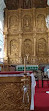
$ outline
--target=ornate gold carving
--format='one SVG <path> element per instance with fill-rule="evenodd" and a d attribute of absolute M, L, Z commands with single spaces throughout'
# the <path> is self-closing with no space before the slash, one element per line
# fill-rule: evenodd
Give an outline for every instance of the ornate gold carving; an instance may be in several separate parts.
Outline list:
<path fill-rule="evenodd" d="M 23 30 L 28 31 L 32 31 L 30 30 L 31 26 L 31 19 L 30 15 L 25 15 L 23 18 Z"/>
<path fill-rule="evenodd" d="M 38 64 L 47 64 L 48 62 L 48 58 L 44 57 L 39 57 L 38 60 Z"/>
<path fill-rule="evenodd" d="M 11 58 L 10 59 L 10 63 L 14 64 L 12 63 L 18 63 L 18 56 L 19 50 L 18 45 L 18 41 L 14 39 L 13 38 L 10 42 L 10 54 Z"/>
<path fill-rule="evenodd" d="M 30 95 L 31 97 L 30 93 L 31 95 L 30 88 L 31 90 L 30 85 L 30 77 L 25 78 L 29 80 L 26 81 L 29 81 L 25 84 L 28 84 L 28 88 L 27 92 L 28 90 L 29 99 L 29 103 L 26 102 L 27 100 L 27 98 L 25 98 L 25 103 L 23 101 L 23 91 L 24 81 L 22 83 L 21 80 L 22 79 L 24 78 L 20 77 L 15 77 L 15 81 L 14 82 L 10 82 L 13 81 L 13 77 L 7 78 L 9 77 L 5 78 L 2 78 L 0 79 L 0 111 L 8 111 L 6 110 L 10 111 L 14 111 L 12 110 L 16 111 L 17 109 L 17 111 L 24 110 L 26 107 L 29 111 L 30 105 Z M 7 83 L 5 79 L 7 79 L 8 82 Z M 18 83 L 17 81 L 18 78 Z M 2 79 L 2 83 L 1 80 Z M 4 81 L 4 82 L 3 83 L 3 81 Z M 25 95 L 25 97 L 26 97 L 26 96 Z"/>
<path fill-rule="evenodd" d="M 30 39 L 26 39 L 24 42 L 24 54 L 29 54 L 30 53 L 31 54 L 32 45 L 32 41 Z"/>
<path fill-rule="evenodd" d="M 31 6 L 31 0 L 23 0 L 23 8 L 30 8 Z"/>
<path fill-rule="evenodd" d="M 9 33 L 16 33 L 16 32 L 18 29 L 18 16 L 14 15 L 15 16 L 10 16 L 9 21 Z"/>
<path fill-rule="evenodd" d="M 10 41 L 10 50 L 11 48 L 10 52 L 12 56 L 13 55 L 14 57 L 14 54 L 17 58 L 18 54 L 18 45 L 17 40 L 14 39 Z"/>
<path fill-rule="evenodd" d="M 24 46 L 23 51 L 23 58 L 26 56 L 27 63 L 30 63 L 31 61 L 32 49 L 32 41 L 29 39 L 25 39 L 23 43 L 23 48 Z"/>
<path fill-rule="evenodd" d="M 16 56 L 12 57 L 9 58 L 9 63 L 12 64 L 18 64 L 19 62 L 19 58 L 16 58 Z"/>
<path fill-rule="evenodd" d="M 42 56 L 46 55 L 46 51 L 47 47 L 46 48 L 46 43 L 45 39 L 42 38 L 38 40 L 38 55 L 41 55 L 39 56 L 44 55 Z"/>
<path fill-rule="evenodd" d="M 5 16 L 6 20 L 5 25 L 6 23 L 6 27 L 5 29 L 7 28 L 8 30 L 7 41 L 6 43 L 8 44 L 5 46 L 5 52 L 9 59 L 8 61 L 13 64 L 13 63 L 15 64 L 20 63 L 22 64 L 24 60 L 24 56 L 26 56 L 27 60 L 27 63 L 31 64 L 32 62 L 32 64 L 41 63 L 46 63 L 46 61 L 49 61 L 49 60 L 45 59 L 48 58 L 49 51 L 48 44 L 48 35 L 49 31 L 47 31 L 46 27 L 45 18 L 47 13 L 47 9 L 46 8 L 42 9 L 44 8 L 40 8 L 38 9 L 34 8 L 32 9 L 24 9 L 12 10 L 8 10 L 4 13 L 6 13 Z M 22 40 L 22 42 L 20 42 L 20 37 Z M 6 56 L 5 58 L 6 61 Z M 35 40 L 34 38 L 35 36 Z M 23 60 L 20 60 L 21 59 Z"/>
<path fill-rule="evenodd" d="M 39 32 L 43 31 L 41 32 L 45 31 L 46 26 L 45 17 L 44 15 L 40 14 L 39 14 L 36 19 L 36 23 L 37 31 Z"/>

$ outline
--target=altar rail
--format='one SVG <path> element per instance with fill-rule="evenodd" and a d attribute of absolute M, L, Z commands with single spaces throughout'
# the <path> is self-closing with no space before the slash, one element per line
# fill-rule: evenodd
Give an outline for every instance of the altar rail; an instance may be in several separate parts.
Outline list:
<path fill-rule="evenodd" d="M 23 64 L 21 65 L 9 64 L 0 64 L 0 71 L 24 71 L 24 65 Z M 37 71 L 38 69 L 38 65 L 26 65 L 26 71 L 30 71 L 35 70 Z"/>

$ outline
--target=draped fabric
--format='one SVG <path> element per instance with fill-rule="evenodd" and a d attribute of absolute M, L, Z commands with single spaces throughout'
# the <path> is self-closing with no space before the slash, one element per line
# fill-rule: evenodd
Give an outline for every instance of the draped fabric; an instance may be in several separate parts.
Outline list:
<path fill-rule="evenodd" d="M 31 103 L 30 110 L 34 110 L 34 100 L 35 88 L 36 84 L 34 75 L 35 74 L 31 73 Z"/>

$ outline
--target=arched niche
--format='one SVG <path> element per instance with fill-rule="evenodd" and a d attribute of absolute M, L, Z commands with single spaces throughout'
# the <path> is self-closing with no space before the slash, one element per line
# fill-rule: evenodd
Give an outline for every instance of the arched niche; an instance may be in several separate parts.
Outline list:
<path fill-rule="evenodd" d="M 37 54 L 41 56 L 41 55 L 45 56 L 47 53 L 47 49 L 46 40 L 44 38 L 40 38 L 38 41 L 38 49 Z"/>
<path fill-rule="evenodd" d="M 10 51 L 11 57 L 12 55 L 16 57 L 18 56 L 18 44 L 17 40 L 14 39 L 10 41 Z"/>
<path fill-rule="evenodd" d="M 23 8 L 27 8 L 25 9 L 31 8 L 31 0 L 23 0 Z"/>
<path fill-rule="evenodd" d="M 36 19 L 36 25 L 37 31 L 41 32 L 39 31 L 45 31 L 46 26 L 45 17 L 43 14 L 39 14 Z"/>
<path fill-rule="evenodd" d="M 23 29 L 26 31 L 30 31 L 31 29 L 31 16 L 29 15 L 24 15 L 23 20 Z"/>
<path fill-rule="evenodd" d="M 31 62 L 32 50 L 32 41 L 29 39 L 25 39 L 23 43 L 23 47 L 22 54 L 23 64 L 24 62 L 24 57 L 26 57 L 27 64 L 30 64 Z"/>
<path fill-rule="evenodd" d="M 18 17 L 15 15 L 11 16 L 9 18 L 9 29 L 13 30 L 16 29 L 17 31 L 18 27 Z"/>

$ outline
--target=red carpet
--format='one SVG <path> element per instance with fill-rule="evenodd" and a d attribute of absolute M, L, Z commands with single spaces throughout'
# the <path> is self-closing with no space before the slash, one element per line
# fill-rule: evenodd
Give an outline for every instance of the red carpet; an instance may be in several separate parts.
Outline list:
<path fill-rule="evenodd" d="M 0 74 L 21 74 L 25 72 L 23 71 L 2 71 L 4 72 L 0 72 Z M 27 73 L 29 73 L 27 72 L 32 73 L 32 71 L 26 71 Z"/>
<path fill-rule="evenodd" d="M 44 81 L 44 87 L 42 89 L 41 84 L 43 82 L 39 81 L 39 89 L 36 85 L 35 92 L 35 110 L 33 111 L 49 111 L 49 94 L 46 94 L 46 91 L 49 91 L 49 88 L 47 84 L 47 81 Z"/>

